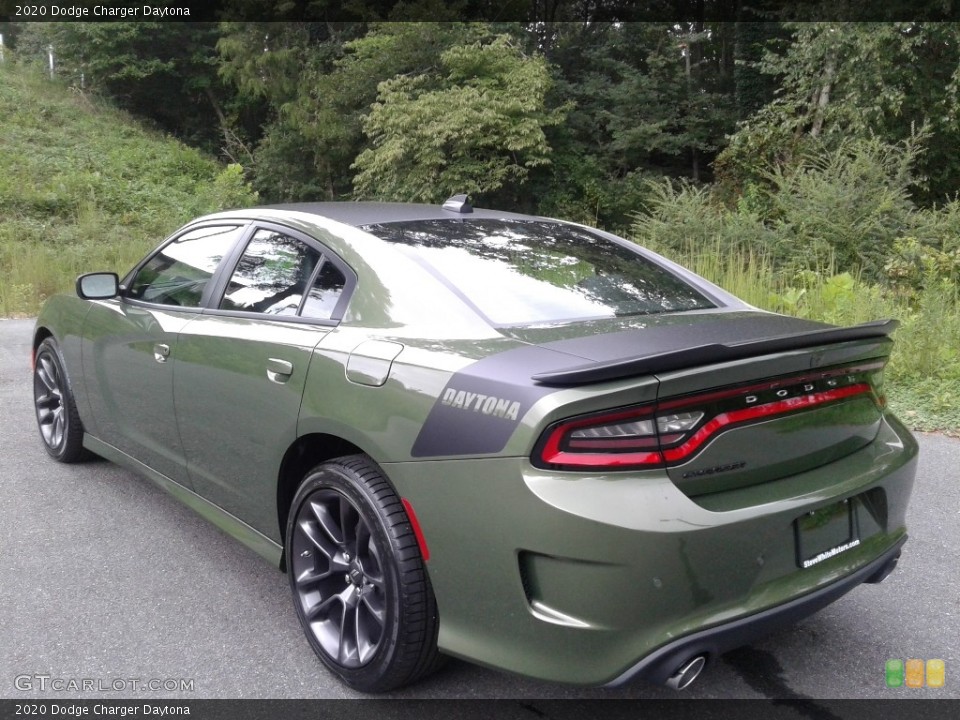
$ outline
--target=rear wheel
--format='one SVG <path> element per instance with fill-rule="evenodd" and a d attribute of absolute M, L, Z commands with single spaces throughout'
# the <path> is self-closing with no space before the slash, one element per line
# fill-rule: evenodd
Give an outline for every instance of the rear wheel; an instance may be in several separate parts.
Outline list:
<path fill-rule="evenodd" d="M 418 544 L 401 501 L 377 466 L 365 456 L 356 455 L 321 464 L 307 474 L 292 503 L 286 534 L 287 565 L 295 607 L 309 643 L 325 665 L 351 686 L 364 692 L 382 692 L 408 684 L 431 672 L 439 662 L 436 642 L 438 625 L 435 602 Z"/>
<path fill-rule="evenodd" d="M 33 384 L 35 408 L 39 431 L 47 452 L 58 461 L 66 463 L 75 462 L 84 456 L 83 441 L 83 429 L 58 348 L 55 341 L 50 337 L 41 342 L 36 352 Z"/>

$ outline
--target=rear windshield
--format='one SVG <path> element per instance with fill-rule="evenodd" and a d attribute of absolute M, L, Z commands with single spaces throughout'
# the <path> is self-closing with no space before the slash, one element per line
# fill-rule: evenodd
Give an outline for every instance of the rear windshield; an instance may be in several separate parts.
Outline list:
<path fill-rule="evenodd" d="M 545 221 L 481 220 L 424 220 L 373 225 L 363 228 L 382 239 L 408 247 L 407 251 L 496 325 L 523 325 L 596 318 L 675 312 L 715 307 L 706 297 L 674 274 L 627 248 L 577 227 Z"/>

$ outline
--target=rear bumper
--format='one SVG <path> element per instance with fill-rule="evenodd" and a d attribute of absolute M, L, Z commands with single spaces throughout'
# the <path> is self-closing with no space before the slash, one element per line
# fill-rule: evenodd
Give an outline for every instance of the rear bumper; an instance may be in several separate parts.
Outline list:
<path fill-rule="evenodd" d="M 685 658 L 699 649 L 713 655 L 750 642 L 754 637 L 808 615 L 858 585 L 881 576 L 906 537 L 905 514 L 916 471 L 917 446 L 907 430 L 888 417 L 874 443 L 831 464 L 773 482 L 690 498 L 662 473 L 654 471 L 600 475 L 539 470 L 522 457 L 391 464 L 385 468 L 401 494 L 415 507 L 432 555 L 427 567 L 438 602 L 440 650 L 453 656 L 540 679 L 597 687 L 639 676 L 656 681 L 655 667 L 668 677 Z M 801 567 L 794 522 L 802 515 L 847 499 L 855 503 L 860 543 L 808 567 Z"/>
<path fill-rule="evenodd" d="M 697 656 L 705 656 L 709 662 L 724 653 L 791 625 L 817 612 L 838 599 L 862 583 L 879 582 L 891 572 L 900 556 L 902 547 L 907 539 L 905 535 L 887 551 L 872 562 L 838 581 L 781 605 L 686 636 L 661 647 L 645 657 L 605 686 L 614 687 L 639 679 L 663 685 L 687 660 Z"/>

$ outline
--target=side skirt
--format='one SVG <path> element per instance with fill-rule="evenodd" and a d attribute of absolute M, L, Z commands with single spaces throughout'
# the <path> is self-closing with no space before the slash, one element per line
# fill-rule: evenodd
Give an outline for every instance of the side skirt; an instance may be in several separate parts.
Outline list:
<path fill-rule="evenodd" d="M 84 434 L 83 445 L 90 451 L 112 462 L 147 478 L 195 512 L 272 563 L 276 567 L 280 569 L 283 551 L 281 546 L 249 525 L 185 487 L 152 469 L 118 449 L 88 434 Z"/>

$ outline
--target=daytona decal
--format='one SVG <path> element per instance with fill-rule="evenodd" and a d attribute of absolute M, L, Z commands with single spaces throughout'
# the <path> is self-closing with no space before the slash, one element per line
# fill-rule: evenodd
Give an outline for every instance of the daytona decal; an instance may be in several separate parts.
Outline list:
<path fill-rule="evenodd" d="M 512 401 L 482 394 L 447 388 L 444 393 L 441 400 L 442 404 L 457 408 L 481 412 L 485 415 L 493 415 L 515 421 L 519 419 L 520 403 L 516 401 Z"/>

